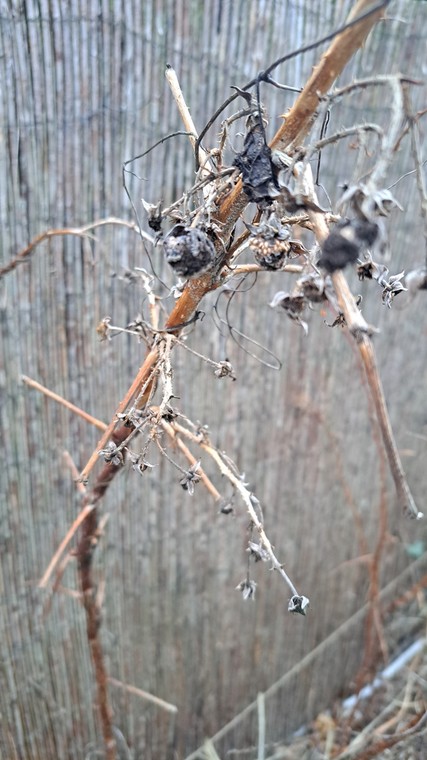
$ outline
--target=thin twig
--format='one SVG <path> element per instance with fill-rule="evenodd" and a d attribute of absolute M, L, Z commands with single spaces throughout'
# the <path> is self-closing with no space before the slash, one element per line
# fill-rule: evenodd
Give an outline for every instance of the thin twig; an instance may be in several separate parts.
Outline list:
<path fill-rule="evenodd" d="M 108 682 L 115 686 L 157 706 L 160 707 L 166 711 L 172 713 L 177 713 L 178 710 L 177 706 L 162 699 L 139 688 L 116 679 L 112 677 L 108 677 Z"/>
<path fill-rule="evenodd" d="M 193 148 L 195 148 L 197 137 L 197 132 L 189 110 L 184 98 L 176 72 L 169 64 L 166 69 L 165 75 L 176 103 L 186 130 L 190 133 L 189 138 Z M 198 152 L 198 161 L 200 165 L 202 165 L 204 172 L 208 171 L 207 166 L 210 157 L 208 153 L 199 145 Z"/>
<path fill-rule="evenodd" d="M 39 588 L 45 588 L 49 582 L 50 576 L 64 553 L 66 548 L 76 533 L 78 529 L 94 508 L 91 504 L 83 508 L 68 530 L 51 559 L 48 566 L 38 584 Z"/>
<path fill-rule="evenodd" d="M 20 264 L 26 261 L 30 256 L 36 247 L 45 241 L 55 237 L 72 236 L 85 237 L 96 240 L 94 236 L 89 234 L 89 231 L 106 225 L 115 225 L 124 226 L 142 235 L 151 245 L 154 241 L 154 238 L 146 232 L 140 232 L 139 227 L 134 222 L 130 222 L 116 217 L 109 217 L 104 219 L 96 220 L 80 227 L 72 228 L 68 228 L 50 229 L 41 233 L 32 239 L 28 245 L 24 248 L 10 261 L 0 269 L 0 279 L 5 275 L 16 268 Z"/>
<path fill-rule="evenodd" d="M 25 375 L 22 375 L 21 378 L 26 385 L 40 392 L 44 395 L 60 404 L 69 410 L 69 411 L 85 420 L 99 429 L 105 431 L 107 426 L 102 422 L 80 408 L 73 404 L 63 397 L 47 388 L 41 384 Z"/>
<path fill-rule="evenodd" d="M 364 368 L 374 403 L 381 430 L 390 468 L 394 481 L 397 495 L 401 506 L 405 513 L 414 518 L 418 519 L 423 516 L 418 510 L 408 485 L 397 447 L 394 438 L 372 342 L 369 335 L 371 331 L 358 308 L 351 292 L 344 274 L 341 270 L 335 270 L 331 276 L 340 307 L 344 315 L 348 329 L 355 339 Z M 317 240 L 321 244 L 329 234 L 329 230 L 322 213 L 310 210 L 309 214 Z M 385 157 L 381 159 L 379 172 L 375 172 L 375 177 L 381 179 L 388 164 L 392 142 L 388 137 L 385 149 Z M 307 175 L 307 181 L 311 186 L 312 198 L 317 201 L 313 183 L 310 179 L 310 167 L 306 167 Z M 396 117 L 393 121 L 395 128 L 397 121 Z"/>
<path fill-rule="evenodd" d="M 411 137 L 411 147 L 414 160 L 418 191 L 420 198 L 420 204 L 421 214 L 423 221 L 423 230 L 425 245 L 425 260 L 427 268 L 427 189 L 423 169 L 422 171 L 423 162 L 420 143 L 419 128 L 415 117 L 412 110 L 409 94 L 405 87 L 403 94 L 405 110 L 406 115 L 409 122 L 409 126 Z"/>
<path fill-rule="evenodd" d="M 210 443 L 207 438 L 196 435 L 174 420 L 171 426 L 177 431 L 199 445 L 216 463 L 222 475 L 228 478 L 228 479 L 239 493 L 245 505 L 253 523 L 258 532 L 261 542 L 268 554 L 274 568 L 277 570 L 289 587 L 293 596 L 301 596 L 292 582 L 274 553 L 271 543 L 266 534 L 262 523 L 254 507 L 253 496 L 246 486 L 241 478 L 236 475 L 224 460 L 223 456 Z"/>
<path fill-rule="evenodd" d="M 95 418 L 80 408 L 70 403 L 65 399 L 39 383 L 25 376 L 21 377 L 27 384 L 58 403 L 96 427 L 101 430 L 107 430 L 107 424 Z M 93 505 L 89 505 L 83 509 L 70 528 L 51 560 L 48 567 L 39 583 L 40 588 L 46 586 L 53 571 L 66 547 L 89 512 Z M 158 423 L 173 440 L 190 463 L 190 465 L 195 465 L 197 461 L 188 448 L 183 442 L 169 423 L 161 417 Z M 79 473 L 69 453 L 64 451 L 64 460 L 71 471 L 77 488 L 82 495 L 87 495 L 87 489 L 81 481 Z M 216 501 L 221 500 L 221 495 L 200 466 L 197 473 L 207 489 Z M 128 431 L 128 438 L 123 440 L 115 449 L 120 450 L 126 446 L 131 436 L 137 433 L 137 428 L 132 431 Z M 152 411 L 159 417 L 159 407 L 151 407 Z"/>

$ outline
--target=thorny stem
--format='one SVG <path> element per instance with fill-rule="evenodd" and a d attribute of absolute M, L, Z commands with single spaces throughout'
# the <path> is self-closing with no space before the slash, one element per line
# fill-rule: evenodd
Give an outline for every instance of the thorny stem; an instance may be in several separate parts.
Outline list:
<path fill-rule="evenodd" d="M 370 31 L 383 15 L 384 7 L 363 20 L 355 26 L 345 30 L 333 40 L 330 46 L 323 56 L 318 66 L 315 67 L 311 76 L 288 114 L 284 116 L 284 121 L 277 132 L 271 144 L 272 148 L 287 151 L 291 145 L 302 141 L 310 126 L 319 103 L 319 98 L 326 93 L 351 58 L 364 42 Z M 373 5 L 372 0 L 358 0 L 348 17 L 348 22 L 361 15 Z"/>
<path fill-rule="evenodd" d="M 107 760 L 116 760 L 116 744 L 113 732 L 112 719 L 112 712 L 109 701 L 108 687 L 107 683 L 108 679 L 99 633 L 101 622 L 101 612 L 96 599 L 96 589 L 92 575 L 92 563 L 93 551 L 97 541 L 98 519 L 97 509 L 94 508 L 83 523 L 82 535 L 77 550 L 79 576 L 83 602 L 86 613 L 86 622 L 87 634 L 95 676 L 97 691 L 97 700 Z"/>
<path fill-rule="evenodd" d="M 111 437 L 116 427 L 119 415 L 123 414 L 131 403 L 139 394 L 142 387 L 149 379 L 155 363 L 158 357 L 158 353 L 157 346 L 149 351 L 142 366 L 129 389 L 117 408 L 115 412 L 114 416 L 98 442 L 80 476 L 81 482 L 86 482 L 90 473 L 98 459 L 98 452 L 104 448 Z M 119 437 L 121 442 L 129 433 L 128 429 L 122 426 L 116 432 Z M 149 394 L 148 388 L 143 396 L 148 398 Z"/>
<path fill-rule="evenodd" d="M 251 518 L 253 524 L 257 530 L 262 544 L 266 550 L 269 556 L 273 566 L 279 573 L 290 588 L 293 596 L 300 596 L 297 590 L 281 564 L 275 554 L 270 541 L 265 532 L 264 527 L 256 512 L 251 496 L 251 492 L 247 489 L 242 479 L 235 474 L 225 462 L 220 453 L 208 442 L 206 438 L 202 439 L 178 423 L 174 421 L 171 426 L 178 432 L 198 444 L 216 463 L 220 471 L 232 484 L 239 493 L 244 503 Z"/>
<path fill-rule="evenodd" d="M 67 532 L 50 561 L 39 583 L 40 588 L 46 587 L 49 580 L 63 553 L 80 526 L 95 506 L 87 503 L 83 508 Z M 25 376 L 21 376 L 25 383 L 66 408 L 70 411 L 101 430 L 107 430 L 107 424 L 89 414 L 80 408 L 70 403 L 63 397 L 53 392 L 41 384 Z M 158 423 L 170 437 L 187 459 L 191 465 L 195 465 L 197 460 L 172 427 L 166 420 L 160 419 Z M 69 453 L 65 450 L 64 455 L 65 461 L 72 473 L 77 489 L 82 495 L 86 497 L 87 491 L 80 479 L 78 471 Z M 207 476 L 202 467 L 199 467 L 197 473 L 203 483 L 216 501 L 221 500 L 221 495 Z M 118 450 L 129 441 L 124 437 L 122 442 L 117 446 Z M 152 407 L 152 411 L 159 417 L 159 407 Z M 123 432 L 127 431 L 129 439 L 129 428 L 123 427 Z"/>
<path fill-rule="evenodd" d="M 50 229 L 41 233 L 32 239 L 30 243 L 23 249 L 10 261 L 0 269 L 0 279 L 19 265 L 28 259 L 36 247 L 46 240 L 56 237 L 70 236 L 85 237 L 91 239 L 96 239 L 89 231 L 107 225 L 115 225 L 124 226 L 141 235 L 150 243 L 154 243 L 154 238 L 146 232 L 140 230 L 137 224 L 115 217 L 109 217 L 104 219 L 96 220 L 80 227 L 76 228 L 70 228 Z"/>
<path fill-rule="evenodd" d="M 373 398 L 391 471 L 394 481 L 398 500 L 405 514 L 412 518 L 419 519 L 423 517 L 423 513 L 418 511 L 407 481 L 398 450 L 395 441 L 387 408 L 372 341 L 364 334 L 358 344 L 359 351 L 363 362 L 368 382 Z"/>
<path fill-rule="evenodd" d="M 300 140 L 308 130 L 317 109 L 320 97 L 325 94 L 351 57 L 361 45 L 372 28 L 382 15 L 383 8 L 376 13 L 372 14 L 350 29 L 343 32 L 334 39 L 291 109 L 271 144 L 272 149 L 287 147 L 298 138 Z M 209 273 L 189 281 L 167 320 L 166 329 L 171 329 L 188 321 L 206 293 L 218 287 L 220 281 Z M 97 460 L 99 449 L 104 448 L 117 424 L 117 414 L 122 413 L 146 380 L 152 365 L 157 360 L 157 348 L 153 348 L 148 354 L 131 387 L 116 411 L 114 416 L 81 474 L 82 481 L 87 479 Z M 226 243 L 234 226 L 248 201 L 242 190 L 242 183 L 240 178 L 233 189 L 221 203 L 216 220 L 223 225 L 222 240 Z M 350 15 L 349 21 L 363 14 L 372 3 L 367 0 L 359 0 Z M 220 246 L 218 252 L 222 253 Z"/>
<path fill-rule="evenodd" d="M 182 92 L 175 70 L 169 65 L 167 65 L 165 75 L 176 103 L 186 130 L 190 133 L 189 138 L 194 149 L 195 147 L 197 136 L 197 131 Z M 198 154 L 198 161 L 204 168 L 209 160 L 209 154 L 199 145 Z"/>
<path fill-rule="evenodd" d="M 414 115 L 412 111 L 409 93 L 405 87 L 403 94 L 406 116 L 408 120 L 411 137 L 411 145 L 415 163 L 415 169 L 417 181 L 417 185 L 420 198 L 420 206 L 424 229 L 425 251 L 425 263 L 427 268 L 427 189 L 422 168 L 423 163 L 419 135 L 419 129 Z"/>
<path fill-rule="evenodd" d="M 399 502 L 405 513 L 414 518 L 418 519 L 423 516 L 418 510 L 409 488 L 394 437 L 389 417 L 372 342 L 369 336 L 370 329 L 358 308 L 342 271 L 336 270 L 331 276 L 338 299 L 339 305 L 344 315 L 349 330 L 355 339 L 365 371 L 381 430 L 385 447 Z M 310 216 L 318 242 L 322 243 L 328 235 L 329 231 L 325 220 L 322 214 L 318 212 L 310 212 Z"/>

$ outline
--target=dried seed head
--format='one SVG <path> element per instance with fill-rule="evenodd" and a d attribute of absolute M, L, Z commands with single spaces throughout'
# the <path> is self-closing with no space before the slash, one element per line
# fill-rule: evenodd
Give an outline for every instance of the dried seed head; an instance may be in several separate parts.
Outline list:
<path fill-rule="evenodd" d="M 391 308 L 392 303 L 396 295 L 401 292 L 408 291 L 401 281 L 404 276 L 404 270 L 402 272 L 389 278 L 389 281 L 384 284 L 384 288 L 382 294 L 382 302 L 388 306 L 388 308 Z"/>
<path fill-rule="evenodd" d="M 259 544 L 249 540 L 247 552 L 255 559 L 255 562 L 264 561 L 269 561 L 269 555 L 267 551 Z"/>
<path fill-rule="evenodd" d="M 183 277 L 188 278 L 200 275 L 212 268 L 215 260 L 216 250 L 211 240 L 203 230 L 196 228 L 190 228 L 178 223 L 172 229 L 165 238 L 163 242 L 163 246 L 167 261 L 177 274 Z"/>
<path fill-rule="evenodd" d="M 306 610 L 309 605 L 309 598 L 295 594 L 289 601 L 288 606 L 288 611 L 293 613 L 297 613 L 301 614 L 305 616 L 306 614 Z"/>
<path fill-rule="evenodd" d="M 121 449 L 119 449 L 113 441 L 109 441 L 106 447 L 98 452 L 98 456 L 103 457 L 106 463 L 110 463 L 116 466 L 120 466 L 123 465 L 124 461 L 123 453 Z"/>
<path fill-rule="evenodd" d="M 222 498 L 218 501 L 219 512 L 226 515 L 232 514 L 234 511 L 233 502 L 232 504 L 232 499 Z"/>
<path fill-rule="evenodd" d="M 106 316 L 99 322 L 96 328 L 97 333 L 100 341 L 111 340 L 110 326 L 111 320 L 111 316 Z"/>
<path fill-rule="evenodd" d="M 197 471 L 200 467 L 200 460 L 193 464 L 189 469 L 184 476 L 180 481 L 180 484 L 184 490 L 186 490 L 190 496 L 194 494 L 194 485 L 200 481 L 200 475 L 197 474 Z"/>
<path fill-rule="evenodd" d="M 358 219 L 349 220 L 347 219 L 338 223 L 325 240 L 322 246 L 322 254 L 318 262 L 319 266 L 323 267 L 329 273 L 339 269 L 343 269 L 347 264 L 355 263 L 360 256 L 362 250 L 372 245 L 376 240 L 378 233 L 378 225 L 374 222 Z"/>
<path fill-rule="evenodd" d="M 228 360 L 219 361 L 217 367 L 214 372 L 216 377 L 221 378 L 229 376 L 233 381 L 237 380 L 234 374 L 233 368 L 231 364 Z"/>
<path fill-rule="evenodd" d="M 250 239 L 250 247 L 253 251 L 256 262 L 262 267 L 269 270 L 277 270 L 281 268 L 289 252 L 291 247 L 289 242 L 278 239 L 266 239 L 261 236 L 257 236 Z"/>
<path fill-rule="evenodd" d="M 241 592 L 244 600 L 250 599 L 250 598 L 254 599 L 256 590 L 256 582 L 247 578 L 237 585 L 235 589 Z"/>
<path fill-rule="evenodd" d="M 148 218 L 148 224 L 151 229 L 156 232 L 160 232 L 161 230 L 162 217 L 161 208 L 161 200 L 156 204 L 152 204 L 147 202 L 142 198 L 142 203 L 143 207 L 147 214 Z"/>

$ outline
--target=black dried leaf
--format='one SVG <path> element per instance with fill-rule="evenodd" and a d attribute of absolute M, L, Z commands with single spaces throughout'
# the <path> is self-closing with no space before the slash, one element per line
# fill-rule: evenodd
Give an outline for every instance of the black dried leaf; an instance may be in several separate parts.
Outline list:
<path fill-rule="evenodd" d="M 259 116 L 253 123 L 245 138 L 243 151 L 237 155 L 233 163 L 238 168 L 242 175 L 243 189 L 249 200 L 257 203 L 270 201 L 279 194 L 272 158 L 271 150 L 265 141 L 264 131 Z"/>
<path fill-rule="evenodd" d="M 319 266 L 323 267 L 329 273 L 339 269 L 343 269 L 348 264 L 355 263 L 361 254 L 361 251 L 373 244 L 378 234 L 378 225 L 374 222 L 358 219 L 349 220 L 347 219 L 338 223 L 325 240 L 322 246 L 322 254 L 318 262 Z"/>
<path fill-rule="evenodd" d="M 163 246 L 167 261 L 177 274 L 183 277 L 188 278 L 200 275 L 212 268 L 215 260 L 216 251 L 213 242 L 205 232 L 198 228 L 190 228 L 178 223 L 172 229 L 165 238 L 163 242 Z"/>

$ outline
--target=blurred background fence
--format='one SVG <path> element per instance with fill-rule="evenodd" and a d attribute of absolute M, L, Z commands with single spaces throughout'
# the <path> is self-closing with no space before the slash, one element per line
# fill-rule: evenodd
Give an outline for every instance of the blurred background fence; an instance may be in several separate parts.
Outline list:
<path fill-rule="evenodd" d="M 362 659 L 364 610 L 369 582 L 368 563 L 359 557 L 374 550 L 379 536 L 380 462 L 358 356 L 345 332 L 327 327 L 318 312 L 310 316 L 308 333 L 267 306 L 277 289 L 290 289 L 289 275 L 263 274 L 250 292 L 236 296 L 229 312 L 232 323 L 281 359 L 281 371 L 270 370 L 238 348 L 212 321 L 213 295 L 201 305 L 206 314 L 189 339 L 190 346 L 218 360 L 231 359 L 238 382 L 219 381 L 197 357 L 176 351 L 173 365 L 180 410 L 209 427 L 213 442 L 233 457 L 263 505 L 269 534 L 299 590 L 312 600 L 307 619 L 287 615 L 287 594 L 278 577 L 256 566 L 256 603 L 244 602 L 234 589 L 245 575 L 247 516 L 239 504 L 231 517 L 221 513 L 199 486 L 191 498 L 180 488 L 178 476 L 164 460 L 142 479 L 130 469 L 116 478 L 101 507 L 109 517 L 95 561 L 98 583 L 105 586 L 103 640 L 110 676 L 177 705 L 173 714 L 112 683 L 111 690 L 115 725 L 129 744 L 132 758 L 184 757 L 277 682 L 266 698 L 268 741 L 279 741 L 349 687 Z M 50 559 L 79 510 L 79 498 L 62 456 L 66 448 L 81 468 L 98 440 L 99 432 L 22 384 L 22 373 L 32 377 L 107 423 L 143 360 L 144 346 L 125 336 L 99 343 L 95 325 L 106 315 L 123 327 L 141 311 L 144 293 L 129 271 L 150 266 L 139 237 L 129 229 L 107 226 L 96 230 L 96 238 L 53 237 L 0 283 L 1 368 L 0 585 L 0 730 L 2 758 L 101 758 L 102 746 L 93 707 L 94 687 L 86 637 L 84 611 L 70 590 L 76 589 L 75 565 L 70 561 L 49 612 L 43 612 L 49 593 L 36 587 Z M 346 18 L 352 2 L 269 0 L 152 0 L 144 3 L 95 0 L 0 2 L 0 171 L 1 265 L 46 229 L 80 225 L 109 216 L 135 219 L 121 179 L 122 164 L 182 125 L 163 75 L 167 62 L 175 67 L 198 130 L 229 93 L 230 85 L 242 85 L 277 57 L 333 29 Z M 352 283 L 364 296 L 364 314 L 382 332 L 374 339 L 397 440 L 419 508 L 424 509 L 427 414 L 426 308 L 423 294 L 412 300 L 403 295 L 390 312 L 381 303 L 378 289 Z M 339 81 L 399 71 L 419 79 L 425 78 L 426 2 L 396 1 Z M 129 187 L 136 208 L 143 218 L 140 198 L 168 203 L 193 182 L 194 164 L 187 138 L 176 137 L 132 165 Z M 389 600 L 426 573 L 425 527 L 402 519 L 388 478 L 388 535 L 381 559 L 381 583 Z M 414 175 L 402 179 L 393 191 L 406 210 L 390 220 L 394 272 L 423 263 L 425 247 Z M 390 114 L 384 89 L 374 88 L 338 104 L 332 111 L 329 132 L 365 120 L 386 125 Z M 320 180 L 334 203 L 341 193 L 339 185 L 351 178 L 354 154 L 348 142 L 323 151 Z M 250 709 L 217 743 L 222 753 L 252 744 L 256 731 L 255 711 Z M 300 88 L 320 54 L 315 50 L 280 67 L 276 79 Z M 293 97 L 291 93 L 263 88 L 272 135 Z M 406 142 L 393 167 L 390 185 L 412 167 Z M 426 87 L 414 90 L 414 110 L 426 107 Z M 157 273 L 171 282 L 157 251 L 154 263 Z M 212 473 L 217 488 L 229 496 L 226 486 Z M 204 142 L 213 146 L 218 123 Z"/>

